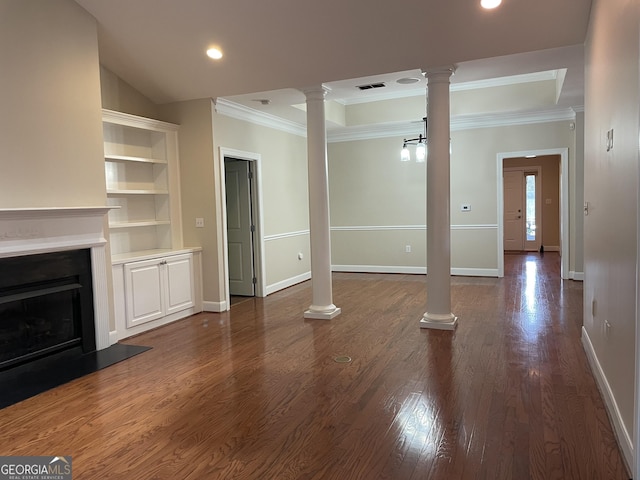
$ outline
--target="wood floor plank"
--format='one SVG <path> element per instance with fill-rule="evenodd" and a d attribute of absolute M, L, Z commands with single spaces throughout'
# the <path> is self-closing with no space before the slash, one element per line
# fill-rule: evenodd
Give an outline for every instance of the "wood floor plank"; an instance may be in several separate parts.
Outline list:
<path fill-rule="evenodd" d="M 108 479 L 405 480 L 409 479 L 454 480 L 552 480 L 628 480 L 628 474 L 581 344 L 582 283 L 560 280 L 560 257 L 553 253 L 505 255 L 505 278 L 452 277 L 452 310 L 459 318 L 458 328 L 452 332 L 419 329 L 418 322 L 424 313 L 427 295 L 424 275 L 335 273 L 334 301 L 344 312 L 331 321 L 303 320 L 302 313 L 312 301 L 309 281 L 263 298 L 252 298 L 233 305 L 231 312 L 199 314 L 130 339 L 126 343 L 152 346 L 150 351 L 0 411 L 0 455 L 73 455 L 74 479 Z M 351 356 L 351 362 L 337 363 L 336 356 Z"/>

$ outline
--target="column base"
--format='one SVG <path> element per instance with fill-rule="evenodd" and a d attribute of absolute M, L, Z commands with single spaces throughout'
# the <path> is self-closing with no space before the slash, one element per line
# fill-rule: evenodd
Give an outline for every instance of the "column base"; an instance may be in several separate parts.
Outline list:
<path fill-rule="evenodd" d="M 451 314 L 433 314 L 425 313 L 423 317 L 419 323 L 420 328 L 425 328 L 443 330 L 455 330 L 457 323 L 458 319 L 455 315 Z"/>
<path fill-rule="evenodd" d="M 304 312 L 304 318 L 309 319 L 320 319 L 329 320 L 334 318 L 341 313 L 341 308 L 336 307 L 333 305 L 330 306 L 333 308 L 319 309 L 314 309 L 313 306 Z"/>

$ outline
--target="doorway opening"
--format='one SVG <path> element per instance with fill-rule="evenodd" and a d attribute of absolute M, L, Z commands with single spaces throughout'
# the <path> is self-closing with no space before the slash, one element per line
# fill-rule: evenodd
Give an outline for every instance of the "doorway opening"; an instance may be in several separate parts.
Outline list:
<path fill-rule="evenodd" d="M 232 306 L 234 302 L 234 297 L 255 297 L 255 284 L 257 280 L 255 273 L 254 235 L 255 229 L 253 206 L 253 172 L 249 161 L 226 157 L 224 161 L 225 167 L 225 189 L 227 221 L 227 249 L 229 290 Z"/>
<path fill-rule="evenodd" d="M 255 296 L 264 297 L 264 244 L 262 220 L 261 179 L 261 167 L 259 154 L 220 147 L 220 170 L 222 202 L 222 236 L 224 276 L 222 280 L 225 288 L 225 302 L 223 310 L 229 310 L 232 305 Z"/>
<path fill-rule="evenodd" d="M 569 211 L 568 192 L 569 188 L 568 175 L 568 148 L 554 149 L 498 153 L 497 158 L 498 233 L 498 277 L 504 276 L 504 255 L 511 252 L 556 251 L 561 254 L 561 278 L 569 278 Z"/>

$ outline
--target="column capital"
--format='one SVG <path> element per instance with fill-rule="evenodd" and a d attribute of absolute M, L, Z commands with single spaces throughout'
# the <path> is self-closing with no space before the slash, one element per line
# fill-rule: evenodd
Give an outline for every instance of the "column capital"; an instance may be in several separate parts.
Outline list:
<path fill-rule="evenodd" d="M 451 65 L 431 68 L 422 71 L 423 74 L 428 81 L 428 82 L 433 79 L 447 77 L 445 78 L 450 78 L 454 74 L 457 69 L 457 65 Z"/>
<path fill-rule="evenodd" d="M 312 100 L 324 100 L 327 93 L 331 91 L 331 89 L 325 85 L 319 84 L 321 85 L 316 85 L 307 87 L 299 88 L 300 91 L 305 94 L 307 101 Z"/>

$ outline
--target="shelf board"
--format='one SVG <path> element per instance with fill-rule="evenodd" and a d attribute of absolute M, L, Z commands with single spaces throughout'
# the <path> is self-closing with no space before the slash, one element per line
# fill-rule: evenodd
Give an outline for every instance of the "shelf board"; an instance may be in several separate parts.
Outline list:
<path fill-rule="evenodd" d="M 107 189 L 107 194 L 110 195 L 168 195 L 169 192 L 166 190 L 144 189 Z"/>
<path fill-rule="evenodd" d="M 162 159 L 142 157 L 138 157 L 119 155 L 114 155 L 106 154 L 104 159 L 108 161 L 131 162 L 149 163 L 158 164 L 167 164 L 167 161 Z"/>
<path fill-rule="evenodd" d="M 170 220 L 148 220 L 147 221 L 127 222 L 114 222 L 109 224 L 109 228 L 112 229 L 130 228 L 163 225 L 170 225 Z"/>

